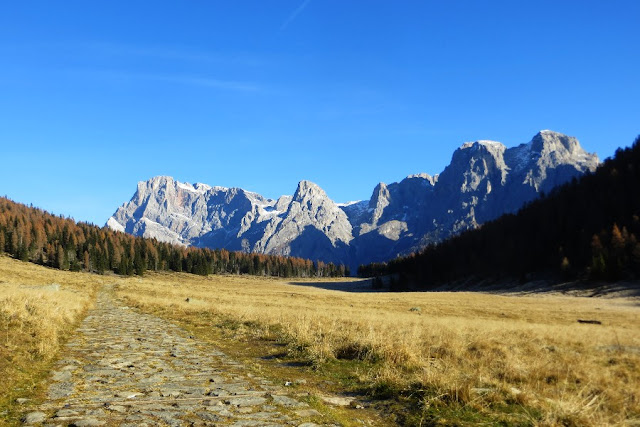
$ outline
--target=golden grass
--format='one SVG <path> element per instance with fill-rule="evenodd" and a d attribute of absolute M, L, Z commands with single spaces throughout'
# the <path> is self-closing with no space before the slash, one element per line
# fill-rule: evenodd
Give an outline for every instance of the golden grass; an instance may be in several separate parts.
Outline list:
<path fill-rule="evenodd" d="M 105 278 L 59 271 L 17 261 L 5 256 L 0 256 L 0 391 L 0 412 L 5 420 L 10 417 L 15 409 L 15 399 L 19 397 L 30 397 L 47 371 L 51 361 L 57 356 L 61 343 L 91 305 L 96 290 Z"/>
<path fill-rule="evenodd" d="M 640 307 L 633 300 L 552 296 L 510 296 L 475 293 L 350 293 L 292 284 L 272 278 L 213 276 L 206 278 L 182 274 L 152 274 L 143 279 L 133 278 L 119 280 L 118 296 L 144 309 L 162 308 L 177 318 L 184 314 L 215 316 L 248 325 L 254 335 L 273 338 L 274 333 L 289 344 L 289 351 L 301 352 L 316 365 L 339 358 L 364 360 L 368 369 L 359 371 L 360 381 L 374 393 L 383 394 L 405 393 L 421 400 L 413 422 L 448 422 L 446 417 L 478 422 L 487 420 L 550 425 L 604 425 L 638 421 L 640 413 Z M 576 319 L 598 319 L 603 325 L 579 324 Z"/>
<path fill-rule="evenodd" d="M 149 273 L 142 279 L 63 272 L 0 257 L 0 411 L 13 411 L 10 404 L 17 397 L 27 396 L 44 376 L 49 363 L 58 353 L 61 342 L 90 306 L 96 289 L 104 283 L 114 283 L 119 297 L 144 310 L 158 311 L 177 320 L 189 318 L 228 326 L 253 337 L 275 339 L 288 344 L 288 352 L 305 357 L 319 367 L 334 367 L 338 358 L 356 372 L 360 386 L 379 396 L 404 396 L 400 403 L 410 405 L 410 413 L 401 420 L 407 424 L 434 423 L 493 423 L 498 422 L 549 425 L 613 425 L 638 423 L 640 418 L 640 306 L 637 300 L 567 297 L 557 295 L 512 296 L 471 293 L 356 293 L 332 291 L 270 278 Z M 603 325 L 579 324 L 577 319 L 598 319 Z M 50 286 L 53 282 L 61 285 L 57 291 Z"/>

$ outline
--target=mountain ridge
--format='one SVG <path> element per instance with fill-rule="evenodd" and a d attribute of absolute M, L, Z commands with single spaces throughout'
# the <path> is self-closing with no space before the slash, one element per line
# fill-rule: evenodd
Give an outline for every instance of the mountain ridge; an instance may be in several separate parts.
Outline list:
<path fill-rule="evenodd" d="M 359 264 L 382 261 L 406 254 L 518 209 L 544 192 L 587 172 L 593 172 L 599 163 L 597 155 L 585 152 L 576 138 L 550 131 L 540 131 L 527 143 L 508 148 L 500 142 L 485 140 L 464 143 L 453 153 L 451 162 L 440 174 L 432 176 L 424 173 L 409 175 L 400 182 L 376 185 L 369 200 L 337 204 L 316 184 L 306 180 L 300 181 L 293 195 L 270 199 L 244 189 L 184 183 L 167 176 L 160 176 L 139 182 L 133 198 L 117 209 L 106 225 L 115 230 L 185 245 L 281 255 L 291 255 L 352 266 L 352 272 Z"/>
<path fill-rule="evenodd" d="M 519 289 L 526 281 L 528 290 L 536 292 L 545 289 L 565 290 L 585 288 L 590 289 L 589 296 L 602 295 L 606 288 L 632 291 L 631 295 L 639 295 L 638 279 L 640 275 L 640 182 L 640 136 L 630 147 L 617 149 L 614 157 L 606 160 L 596 171 L 555 188 L 546 196 L 527 204 L 515 214 L 502 216 L 484 224 L 481 228 L 462 233 L 440 244 L 430 246 L 409 257 L 399 257 L 387 263 L 370 264 L 359 269 L 362 276 L 394 275 L 391 285 L 394 290 L 456 290 Z M 603 286 L 601 281 L 618 282 L 617 288 Z"/>

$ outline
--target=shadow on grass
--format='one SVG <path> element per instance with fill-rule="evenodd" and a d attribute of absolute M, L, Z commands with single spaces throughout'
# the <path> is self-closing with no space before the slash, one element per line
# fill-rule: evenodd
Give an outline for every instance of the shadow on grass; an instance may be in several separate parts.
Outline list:
<path fill-rule="evenodd" d="M 314 282 L 313 281 L 289 282 L 291 285 L 321 288 L 321 289 L 338 291 L 359 293 L 368 292 L 385 292 L 382 290 L 377 290 L 372 288 L 372 282 L 370 278 L 357 281 L 331 282 L 320 281 Z"/>

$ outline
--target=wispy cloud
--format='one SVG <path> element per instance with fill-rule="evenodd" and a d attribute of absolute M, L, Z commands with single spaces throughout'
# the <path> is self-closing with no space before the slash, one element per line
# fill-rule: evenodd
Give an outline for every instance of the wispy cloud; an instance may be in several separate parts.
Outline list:
<path fill-rule="evenodd" d="M 249 82 L 215 79 L 215 78 L 191 76 L 171 75 L 142 75 L 139 77 L 151 80 L 163 81 L 181 84 L 206 87 L 210 88 L 244 92 L 260 92 L 262 89 L 259 85 Z"/>
<path fill-rule="evenodd" d="M 124 81 L 133 82 L 137 81 L 156 82 L 194 86 L 230 91 L 250 93 L 252 92 L 256 93 L 265 91 L 264 87 L 254 82 L 227 80 L 204 76 L 181 74 L 165 74 L 141 73 L 115 70 L 73 69 L 66 72 L 79 77 L 116 81 Z"/>
<path fill-rule="evenodd" d="M 104 55 L 132 56 L 153 58 L 182 61 L 203 62 L 222 62 L 226 59 L 209 53 L 194 50 L 187 47 L 165 46 L 134 45 L 103 42 L 84 42 L 77 44 L 79 48 L 90 51 L 97 52 Z"/>
<path fill-rule="evenodd" d="M 107 54 L 125 56 L 133 56 L 161 59 L 173 61 L 227 64 L 254 67 L 264 65 L 266 62 L 265 58 L 244 52 L 238 52 L 233 54 L 207 51 L 192 48 L 188 46 L 172 45 L 133 45 L 99 42 L 83 43 L 83 46 L 88 50 L 92 50 Z"/>
<path fill-rule="evenodd" d="M 280 32 L 281 31 L 285 30 L 287 26 L 293 22 L 303 11 L 308 5 L 311 1 L 312 0 L 304 0 L 300 6 L 293 11 L 285 21 L 280 28 Z"/>
<path fill-rule="evenodd" d="M 236 66 L 255 67 L 269 65 L 269 60 L 263 56 L 247 52 L 233 52 L 211 51 L 192 46 L 169 44 L 171 45 L 134 44 L 99 41 L 67 41 L 63 42 L 14 43 L 0 42 L 0 51 L 19 52 L 44 52 L 52 54 L 72 54 L 75 58 L 93 61 L 97 59 L 110 60 L 114 58 L 150 60 L 160 60 L 178 63 L 210 64 L 220 64 Z"/>

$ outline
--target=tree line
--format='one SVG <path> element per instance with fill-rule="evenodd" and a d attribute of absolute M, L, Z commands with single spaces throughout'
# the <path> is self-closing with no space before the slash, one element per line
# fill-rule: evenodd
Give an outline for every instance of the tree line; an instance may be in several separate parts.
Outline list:
<path fill-rule="evenodd" d="M 233 252 L 222 249 L 208 249 L 183 246 L 161 242 L 155 239 L 143 238 L 82 222 L 77 223 L 73 219 L 53 215 L 41 209 L 17 203 L 5 197 L 0 197 L 0 250 L 18 259 L 64 270 L 93 272 L 101 274 L 109 271 L 122 275 L 142 275 L 147 271 L 165 271 L 184 272 L 202 275 L 215 274 L 243 274 L 288 277 L 332 277 L 349 275 L 348 267 L 293 257 Z"/>
<path fill-rule="evenodd" d="M 614 157 L 607 160 L 596 170 L 555 189 L 550 193 L 526 205 L 515 214 L 506 215 L 438 244 L 428 246 L 420 252 L 385 263 L 370 264 L 359 268 L 358 274 L 365 277 L 393 275 L 399 289 L 408 287 L 426 289 L 450 282 L 466 279 L 487 279 L 518 278 L 525 281 L 532 274 L 545 274 L 560 280 L 601 280 L 612 281 L 640 278 L 640 153 L 640 136 L 629 148 L 617 150 Z"/>

